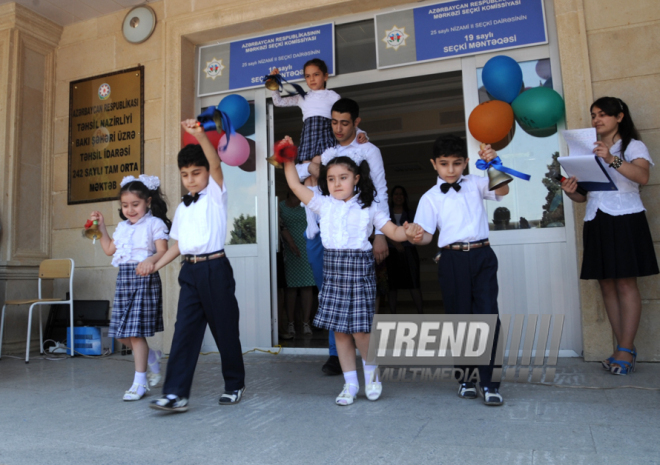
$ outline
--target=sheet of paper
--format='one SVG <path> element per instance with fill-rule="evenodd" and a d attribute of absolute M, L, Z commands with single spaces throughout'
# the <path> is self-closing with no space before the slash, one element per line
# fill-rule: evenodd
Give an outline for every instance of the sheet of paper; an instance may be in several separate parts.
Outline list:
<path fill-rule="evenodd" d="M 610 180 L 603 171 L 596 160 L 594 155 L 589 155 L 581 156 L 575 155 L 577 156 L 559 157 L 558 160 L 561 165 L 569 176 L 575 176 L 578 182 L 588 182 L 609 183 Z"/>
<path fill-rule="evenodd" d="M 589 128 L 587 129 L 563 130 L 562 135 L 568 146 L 569 152 L 569 156 L 576 156 L 591 155 L 593 154 L 594 144 L 597 140 L 596 128 Z"/>

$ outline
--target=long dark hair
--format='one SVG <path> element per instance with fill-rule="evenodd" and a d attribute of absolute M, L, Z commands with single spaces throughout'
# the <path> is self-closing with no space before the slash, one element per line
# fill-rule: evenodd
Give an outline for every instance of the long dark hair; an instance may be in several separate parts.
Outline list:
<path fill-rule="evenodd" d="M 640 137 L 631 117 L 629 109 L 625 102 L 618 98 L 610 97 L 601 97 L 594 102 L 590 108 L 592 112 L 594 107 L 601 109 L 606 115 L 616 117 L 621 113 L 624 115 L 622 121 L 618 125 L 617 133 L 621 138 L 621 147 L 619 155 L 625 159 L 624 153 L 632 139 L 640 140 Z"/>
<path fill-rule="evenodd" d="M 400 185 L 396 185 L 390 190 L 389 201 L 390 215 L 392 218 L 394 214 L 393 211 L 394 204 L 393 203 L 393 197 L 394 193 L 397 189 L 401 189 L 404 199 L 403 206 L 403 211 L 407 214 L 411 213 L 408 206 L 408 195 L 406 189 Z"/>
<path fill-rule="evenodd" d="M 325 75 L 328 74 L 328 69 L 326 63 L 322 60 L 318 58 L 314 58 L 314 59 L 309 60 L 304 64 L 303 69 L 303 78 L 304 76 L 306 67 L 310 66 L 311 65 L 318 67 L 321 72 Z M 327 86 L 327 82 L 328 81 L 324 82 L 324 90 Z"/>
<path fill-rule="evenodd" d="M 173 223 L 167 218 L 167 205 L 164 196 L 161 192 L 159 186 L 154 190 L 149 190 L 140 180 L 136 180 L 127 183 L 120 189 L 119 198 L 125 193 L 129 192 L 146 201 L 151 198 L 150 208 L 153 216 L 159 218 L 164 222 L 168 229 L 168 233 Z M 123 220 L 127 220 L 120 206 L 119 211 L 120 216 Z"/>
<path fill-rule="evenodd" d="M 321 167 L 318 184 L 323 195 L 330 195 L 327 180 L 327 171 L 329 166 L 340 164 L 344 165 L 355 175 L 359 175 L 360 177 L 356 186 L 358 190 L 359 200 L 362 204 L 362 208 L 368 208 L 375 200 L 376 193 L 374 184 L 370 176 L 370 168 L 367 161 L 362 161 L 359 167 L 351 158 L 344 156 L 340 156 L 333 159 L 327 165 L 321 165 Z"/>

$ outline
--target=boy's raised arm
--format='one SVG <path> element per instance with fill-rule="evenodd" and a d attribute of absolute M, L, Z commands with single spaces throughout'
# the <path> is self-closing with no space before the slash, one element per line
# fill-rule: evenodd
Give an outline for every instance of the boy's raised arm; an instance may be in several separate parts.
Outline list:
<path fill-rule="evenodd" d="M 218 185 L 222 188 L 223 186 L 223 174 L 220 159 L 217 152 L 206 135 L 202 126 L 198 124 L 197 120 L 192 119 L 188 119 L 181 122 L 181 125 L 184 130 L 195 137 L 199 142 L 208 161 L 210 174 Z"/>

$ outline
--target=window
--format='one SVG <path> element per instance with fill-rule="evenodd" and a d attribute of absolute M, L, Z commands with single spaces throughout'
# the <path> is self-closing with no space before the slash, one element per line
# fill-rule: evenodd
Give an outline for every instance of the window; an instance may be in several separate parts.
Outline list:
<path fill-rule="evenodd" d="M 505 140 L 493 145 L 505 166 L 530 175 L 531 179 L 527 181 L 514 177 L 514 181 L 509 184 L 510 192 L 501 202 L 486 202 L 491 230 L 546 228 L 565 226 L 562 193 L 560 186 L 554 179 L 555 174 L 559 173 L 559 164 L 557 160 L 560 150 L 557 126 L 540 130 L 523 127 L 517 120 L 509 135 Z M 552 87 L 551 67 L 549 58 L 519 63 L 523 72 L 523 88 L 540 86 Z M 478 68 L 477 73 L 480 103 L 492 99 L 483 85 L 482 76 L 482 68 Z"/>
<path fill-rule="evenodd" d="M 348 23 L 335 26 L 336 56 L 336 74 L 346 74 L 369 70 L 376 69 L 376 52 L 374 22 L 372 18 L 368 20 Z"/>
<path fill-rule="evenodd" d="M 244 136 L 250 145 L 250 156 L 242 166 L 234 167 L 222 164 L 224 179 L 229 197 L 227 205 L 227 226 L 226 245 L 251 244 L 257 244 L 256 228 L 257 224 L 257 194 L 255 148 L 255 125 L 254 102 L 250 102 L 250 116 L 248 120 L 237 132 Z"/>

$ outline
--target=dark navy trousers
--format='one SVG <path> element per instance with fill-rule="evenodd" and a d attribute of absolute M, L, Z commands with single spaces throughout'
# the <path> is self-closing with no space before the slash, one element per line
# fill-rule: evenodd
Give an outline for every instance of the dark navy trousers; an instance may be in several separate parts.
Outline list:
<path fill-rule="evenodd" d="M 498 263 L 497 258 L 490 246 L 485 246 L 466 251 L 443 249 L 438 265 L 438 277 L 442 293 L 444 306 L 446 314 L 498 314 L 498 286 L 497 277 Z M 481 384 L 483 387 L 499 388 L 500 383 L 491 381 L 500 326 L 500 322 L 498 317 L 490 365 L 477 367 Z M 468 380 L 475 367 L 464 366 L 454 366 L 468 373 Z"/>
<path fill-rule="evenodd" d="M 225 390 L 230 391 L 241 389 L 244 385 L 245 372 L 239 335 L 239 310 L 235 294 L 235 283 L 230 262 L 225 256 L 217 259 L 195 263 L 184 262 L 178 278 L 181 287 L 173 339 L 163 391 L 164 394 L 172 394 L 182 397 L 189 397 L 194 374 L 207 324 L 210 328 L 220 353 Z"/>

